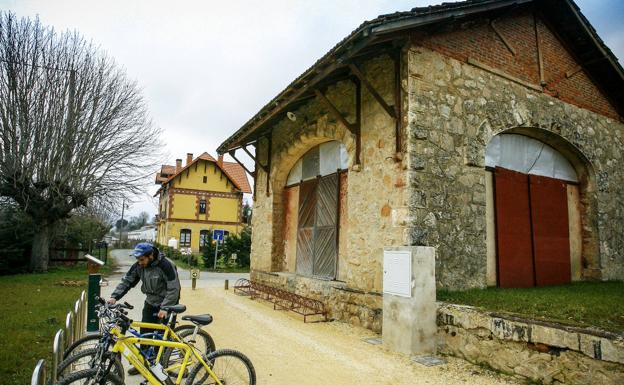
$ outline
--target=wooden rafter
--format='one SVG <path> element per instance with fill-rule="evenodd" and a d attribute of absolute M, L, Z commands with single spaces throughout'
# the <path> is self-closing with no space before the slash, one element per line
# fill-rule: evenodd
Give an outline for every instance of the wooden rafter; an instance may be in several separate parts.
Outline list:
<path fill-rule="evenodd" d="M 536 42 L 536 46 L 538 58 L 538 67 L 539 73 L 540 85 L 544 86 L 546 84 L 544 76 L 543 54 L 541 48 L 538 27 L 538 19 L 536 15 L 533 15 L 534 23 L 535 36 Z"/>
<path fill-rule="evenodd" d="M 503 43 L 513 56 L 517 56 L 515 51 L 508 40 L 507 40 L 497 28 L 495 24 L 495 22 L 499 19 L 495 19 L 490 22 L 490 26 L 495 33 Z"/>

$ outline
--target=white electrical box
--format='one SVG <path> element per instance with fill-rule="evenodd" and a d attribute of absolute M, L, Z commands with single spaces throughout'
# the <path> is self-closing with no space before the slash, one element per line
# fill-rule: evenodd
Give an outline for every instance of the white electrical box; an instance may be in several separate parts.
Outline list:
<path fill-rule="evenodd" d="M 412 265 L 412 256 L 410 251 L 400 250 L 384 250 L 383 269 L 383 292 L 394 295 L 406 297 L 411 297 Z"/>

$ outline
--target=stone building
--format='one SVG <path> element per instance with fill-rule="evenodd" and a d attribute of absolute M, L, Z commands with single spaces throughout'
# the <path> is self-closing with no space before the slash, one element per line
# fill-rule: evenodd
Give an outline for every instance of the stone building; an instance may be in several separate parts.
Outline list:
<path fill-rule="evenodd" d="M 210 241 L 210 231 L 217 229 L 223 230 L 227 233 L 239 233 L 243 227 L 242 216 L 243 193 L 251 193 L 251 189 L 244 170 L 238 163 L 226 162 L 220 156 L 217 160 L 205 152 L 194 159 L 191 153 L 187 154 L 186 164 L 182 166 L 182 159 L 177 159 L 175 166 L 163 165 L 155 178 L 155 183 L 161 185 L 156 194 L 159 198 L 159 212 L 157 216 L 156 242 L 167 246 L 173 238 L 178 247 L 197 252 Z"/>
<path fill-rule="evenodd" d="M 624 208 L 621 199 L 624 183 L 623 141 L 624 71 L 572 0 L 472 0 L 383 15 L 362 24 L 286 88 L 219 147 L 220 154 L 255 150 L 255 193 L 252 253 L 252 279 L 326 301 L 332 316 L 376 330 L 381 328 L 383 247 L 423 245 L 436 247 L 436 278 L 438 287 L 454 289 L 547 285 L 587 279 L 624 279 Z"/>

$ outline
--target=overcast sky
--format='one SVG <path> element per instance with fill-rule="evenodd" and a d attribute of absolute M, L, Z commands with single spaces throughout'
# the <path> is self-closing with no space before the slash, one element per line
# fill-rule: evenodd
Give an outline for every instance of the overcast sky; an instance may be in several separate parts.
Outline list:
<path fill-rule="evenodd" d="M 137 80 L 143 90 L 154 123 L 162 128 L 168 164 L 174 164 L 176 158 L 185 159 L 187 152 L 198 155 L 205 151 L 216 157 L 216 147 L 240 127 L 292 81 L 365 20 L 370 20 L 379 15 L 439 3 L 439 0 L 302 0 L 226 1 L 90 0 L 0 0 L 0 9 L 13 11 L 19 16 L 39 16 L 43 24 L 52 26 L 58 30 L 78 30 L 86 39 L 92 40 L 124 67 L 129 77 Z M 601 37 L 621 61 L 624 55 L 624 0 L 578 0 L 577 4 Z M 130 215 L 145 211 L 156 214 L 156 202 L 148 199 L 159 187 L 153 184 L 143 200 L 132 205 Z"/>

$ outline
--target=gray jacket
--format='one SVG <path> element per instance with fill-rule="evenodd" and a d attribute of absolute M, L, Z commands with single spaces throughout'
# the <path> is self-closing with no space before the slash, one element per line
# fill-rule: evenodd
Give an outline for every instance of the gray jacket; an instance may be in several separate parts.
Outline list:
<path fill-rule="evenodd" d="M 157 307 L 168 306 L 178 304 L 180 297 L 180 290 L 181 288 L 175 264 L 165 257 L 155 247 L 154 252 L 157 256 L 150 265 L 144 268 L 137 263 L 133 264 L 114 291 L 111 296 L 117 300 L 121 298 L 140 281 L 142 281 L 141 290 L 146 296 L 146 302 L 153 306 Z"/>

